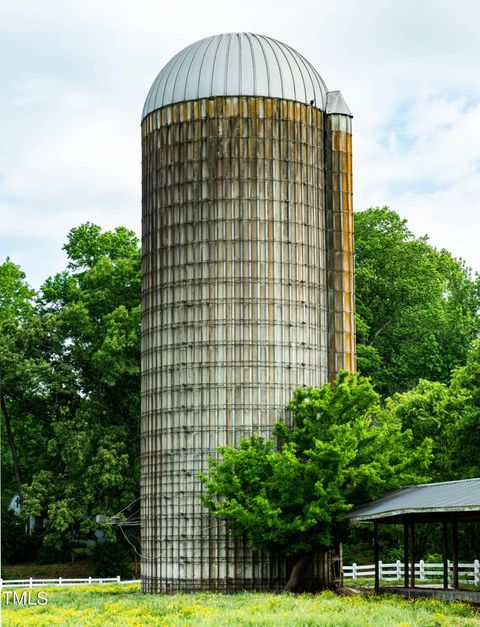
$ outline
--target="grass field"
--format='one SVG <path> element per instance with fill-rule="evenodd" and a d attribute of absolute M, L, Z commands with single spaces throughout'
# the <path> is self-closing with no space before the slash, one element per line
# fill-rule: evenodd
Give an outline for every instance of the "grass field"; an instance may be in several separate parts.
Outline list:
<path fill-rule="evenodd" d="M 59 588 L 47 588 L 48 605 L 24 606 L 4 604 L 4 592 L 2 596 L 2 625 L 10 627 L 22 626 L 53 626 L 137 627 L 152 626 L 178 627 L 185 625 L 214 625 L 218 627 L 237 625 L 294 626 L 333 625 L 349 627 L 357 625 L 383 627 L 417 625 L 427 626 L 480 625 L 480 614 L 467 604 L 447 604 L 432 600 L 415 602 L 393 597 L 360 595 L 340 597 L 329 591 L 316 595 L 278 595 L 254 593 L 246 593 L 228 596 L 215 594 L 140 595 L 138 585 L 122 586 L 102 586 L 93 587 Z M 38 589 L 33 591 L 31 599 L 35 600 Z"/>

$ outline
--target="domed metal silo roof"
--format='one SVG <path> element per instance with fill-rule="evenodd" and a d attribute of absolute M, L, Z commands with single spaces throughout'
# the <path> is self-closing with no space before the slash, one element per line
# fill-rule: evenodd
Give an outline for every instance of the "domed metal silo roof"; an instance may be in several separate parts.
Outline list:
<path fill-rule="evenodd" d="M 287 45 L 269 37 L 251 33 L 227 33 L 208 37 L 192 44 L 181 51 L 170 60 L 160 72 L 153 83 L 147 96 L 142 115 L 142 119 L 151 112 L 164 106 L 178 102 L 218 96 L 260 96 L 292 100 L 308 104 L 313 101 L 317 108 L 325 110 L 327 89 L 324 82 L 316 70 L 303 56 Z"/>

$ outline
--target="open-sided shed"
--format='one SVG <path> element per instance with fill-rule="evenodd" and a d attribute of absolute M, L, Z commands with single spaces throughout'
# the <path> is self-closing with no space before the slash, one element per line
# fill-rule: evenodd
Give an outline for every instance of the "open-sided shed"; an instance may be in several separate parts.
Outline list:
<path fill-rule="evenodd" d="M 404 588 L 388 588 L 389 592 L 397 592 L 409 596 L 439 596 L 450 599 L 464 599 L 480 603 L 480 591 L 459 590 L 458 561 L 458 524 L 465 522 L 480 522 L 480 477 L 464 480 L 415 485 L 391 491 L 379 499 L 369 503 L 346 515 L 352 523 L 373 522 L 374 538 L 375 590 L 381 592 L 379 572 L 379 549 L 378 534 L 380 524 L 403 524 L 404 532 Z M 417 588 L 415 580 L 415 525 L 427 522 L 437 522 L 443 524 L 443 588 Z M 449 588 L 448 573 L 449 550 L 453 564 L 453 585 Z M 449 526 L 451 533 L 451 546 L 449 547 Z"/>

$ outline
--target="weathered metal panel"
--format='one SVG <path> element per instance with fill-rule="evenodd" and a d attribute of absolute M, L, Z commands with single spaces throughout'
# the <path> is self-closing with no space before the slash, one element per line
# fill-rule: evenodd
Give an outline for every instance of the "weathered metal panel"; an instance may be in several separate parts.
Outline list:
<path fill-rule="evenodd" d="M 350 117 L 352 116 L 351 112 L 340 91 L 331 91 L 327 92 L 326 103 L 326 108 L 325 110 L 327 114 L 338 114 L 345 115 Z"/>

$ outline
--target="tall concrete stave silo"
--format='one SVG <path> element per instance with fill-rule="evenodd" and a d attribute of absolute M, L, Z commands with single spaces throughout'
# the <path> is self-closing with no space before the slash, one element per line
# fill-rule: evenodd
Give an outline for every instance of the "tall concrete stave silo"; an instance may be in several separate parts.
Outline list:
<path fill-rule="evenodd" d="M 270 38 L 246 33 L 231 33 L 203 39 L 180 52 L 161 71 L 148 93 L 142 117 L 143 198 L 142 397 L 142 583 L 144 592 L 211 590 L 269 589 L 282 587 L 287 576 L 283 559 L 249 553 L 240 541 L 227 538 L 224 522 L 217 521 L 200 505 L 198 472 L 206 469 L 209 456 L 219 447 L 255 433 L 268 435 L 298 386 L 320 386 L 344 368 L 355 370 L 351 142 L 351 115 L 339 91 L 330 93 L 314 68 L 294 50 Z M 319 561 L 316 576 L 325 576 Z"/>

